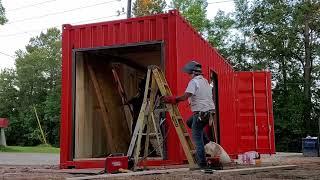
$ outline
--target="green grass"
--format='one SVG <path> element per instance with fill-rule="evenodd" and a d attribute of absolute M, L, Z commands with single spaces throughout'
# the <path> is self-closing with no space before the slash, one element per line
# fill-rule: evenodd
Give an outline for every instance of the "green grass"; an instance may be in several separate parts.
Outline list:
<path fill-rule="evenodd" d="M 60 149 L 58 148 L 53 147 L 49 145 L 39 145 L 37 146 L 28 147 L 16 146 L 8 146 L 6 147 L 0 146 L 0 153 L 3 152 L 15 152 L 20 153 L 18 152 L 25 153 L 60 153 Z"/>

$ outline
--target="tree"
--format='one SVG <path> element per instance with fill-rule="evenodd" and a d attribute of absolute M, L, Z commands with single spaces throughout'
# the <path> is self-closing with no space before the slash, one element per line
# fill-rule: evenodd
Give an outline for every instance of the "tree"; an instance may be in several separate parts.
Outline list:
<path fill-rule="evenodd" d="M 233 18 L 231 18 L 231 14 L 227 14 L 223 11 L 219 10 L 213 20 L 208 23 L 208 40 L 213 46 L 217 48 L 221 51 L 225 52 L 221 54 L 225 54 L 228 53 L 223 50 L 228 47 L 230 43 L 231 30 L 234 29 L 235 22 Z"/>
<path fill-rule="evenodd" d="M 274 109 L 277 144 L 281 150 L 293 150 L 297 151 L 297 141 L 308 134 L 311 135 L 317 135 L 317 120 L 320 116 L 319 109 L 319 65 L 320 50 L 319 45 L 320 40 L 319 31 L 320 27 L 319 18 L 320 8 L 319 1 L 312 0 L 298 1 L 280 0 L 282 1 L 266 0 L 261 1 L 259 0 L 250 1 L 244 0 L 237 0 L 235 3 L 235 12 L 228 14 L 219 13 L 209 26 L 209 39 L 213 44 L 217 44 L 218 49 L 240 70 L 250 70 L 269 69 L 273 74 L 273 87 Z M 290 146 L 290 142 L 295 145 Z M 232 19 L 234 23 L 230 23 Z M 228 39 L 227 43 L 224 39 Z"/>
<path fill-rule="evenodd" d="M 254 66 L 251 58 L 253 49 L 250 32 L 247 26 L 248 6 L 246 0 L 235 1 L 235 12 L 229 13 L 227 14 L 222 11 L 218 11 L 214 19 L 210 20 L 209 21 L 207 29 L 208 33 L 208 37 L 207 38 L 210 43 L 219 50 L 219 51 L 233 66 L 237 70 L 251 70 L 254 68 L 258 68 L 258 64 Z"/>
<path fill-rule="evenodd" d="M 20 50 L 16 52 L 17 58 L 15 62 L 15 70 L 6 70 L 0 73 L 0 94 L 3 99 L 2 100 L 3 107 L 0 105 L 0 111 L 5 117 L 9 117 L 10 121 L 10 126 L 8 129 L 8 143 L 18 145 L 36 145 L 40 143 L 40 131 L 39 131 L 35 115 L 34 108 L 36 108 L 43 128 L 46 134 L 48 142 L 56 146 L 59 144 L 59 125 L 60 105 L 61 73 L 61 34 L 59 30 L 55 28 L 48 29 L 46 33 L 42 33 L 38 36 L 30 39 L 29 43 L 26 47 L 26 51 Z"/>
<path fill-rule="evenodd" d="M 2 25 L 7 22 L 7 20 L 5 16 L 5 9 L 2 5 L 2 4 L 1 0 L 0 1 L 0 25 Z"/>
<path fill-rule="evenodd" d="M 164 0 L 136 0 L 134 3 L 133 8 L 133 12 L 134 16 L 138 17 L 141 16 L 151 15 L 156 14 L 163 12 L 163 11 L 166 6 L 166 1 Z"/>
<path fill-rule="evenodd" d="M 179 10 L 182 14 L 191 24 L 197 31 L 204 34 L 204 33 L 209 22 L 206 16 L 207 16 L 207 10 L 206 12 L 207 5 L 208 5 L 206 0 L 173 0 L 171 6 L 174 8 Z"/>
<path fill-rule="evenodd" d="M 236 29 L 235 28 L 236 23 L 232 16 L 232 14 L 226 14 L 226 13 L 222 11 L 218 11 L 214 19 L 210 20 L 208 24 L 207 31 L 207 38 L 210 44 L 214 47 L 218 49 L 220 53 L 236 67 L 236 63 L 234 63 L 234 59 L 240 59 L 237 57 L 233 57 L 237 52 L 235 47 L 237 47 L 237 42 L 236 44 L 235 39 L 238 39 L 233 37 L 236 35 L 232 35 L 232 30 Z"/>
<path fill-rule="evenodd" d="M 312 76 L 312 72 L 315 64 L 315 60 L 319 58 L 319 54 L 316 52 L 319 47 L 319 26 L 320 5 L 319 1 L 280 1 L 278 2 L 269 0 L 256 3 L 252 6 L 251 26 L 255 31 L 256 36 L 255 41 L 260 51 L 268 52 L 269 55 L 276 59 L 283 77 L 284 86 L 283 90 L 286 94 L 288 84 L 286 83 L 293 72 L 292 70 L 303 72 L 302 77 L 302 81 L 298 81 L 295 83 L 300 83 L 303 87 L 303 103 L 301 104 L 303 108 L 303 124 L 310 133 L 314 134 L 316 129 L 315 121 L 312 116 L 313 107 L 312 100 L 312 84 L 314 83 L 314 79 Z M 305 131 L 305 135 L 309 132 Z"/>

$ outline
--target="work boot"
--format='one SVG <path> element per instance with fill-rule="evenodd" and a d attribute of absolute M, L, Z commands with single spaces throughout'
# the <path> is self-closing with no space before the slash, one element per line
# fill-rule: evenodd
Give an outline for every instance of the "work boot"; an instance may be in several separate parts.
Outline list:
<path fill-rule="evenodd" d="M 201 163 L 199 164 L 195 167 L 190 168 L 190 170 L 200 170 L 207 169 L 208 165 L 207 167 L 207 163 Z"/>
<path fill-rule="evenodd" d="M 218 162 L 213 162 L 215 163 L 209 163 L 208 166 L 209 169 L 218 170 L 223 170 L 223 166 L 222 163 Z"/>

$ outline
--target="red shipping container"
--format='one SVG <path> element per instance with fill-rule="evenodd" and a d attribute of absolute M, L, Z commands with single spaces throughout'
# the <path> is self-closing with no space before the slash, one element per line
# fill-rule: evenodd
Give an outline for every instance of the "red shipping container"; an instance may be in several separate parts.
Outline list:
<path fill-rule="evenodd" d="M 123 54 L 126 50 L 136 47 L 135 52 L 140 48 L 151 47 L 159 50 L 158 56 L 161 61 L 160 65 L 165 71 L 165 76 L 174 95 L 179 95 L 183 93 L 190 78 L 180 70 L 190 59 L 196 59 L 202 64 L 204 76 L 215 84 L 218 124 L 218 142 L 230 156 L 235 157 L 240 153 L 253 150 L 262 153 L 270 154 L 275 153 L 271 87 L 271 74 L 267 72 L 236 72 L 228 62 L 204 39 L 192 27 L 177 11 L 170 11 L 165 14 L 90 24 L 72 26 L 63 24 L 62 47 L 62 91 L 61 102 L 60 161 L 60 168 L 87 168 L 104 167 L 104 159 L 98 158 L 92 158 L 76 159 L 74 155 L 76 137 L 73 105 L 75 101 L 75 65 L 77 54 L 92 51 L 115 49 L 122 50 L 117 54 Z M 167 123 L 167 136 L 165 144 L 167 149 L 166 158 L 162 160 L 147 160 L 140 163 L 146 165 L 158 165 L 181 164 L 185 163 L 186 159 L 176 134 L 171 123 Z M 187 102 L 179 104 L 179 110 L 185 120 L 192 114 Z M 150 59 L 137 56 L 142 62 L 146 62 Z"/>

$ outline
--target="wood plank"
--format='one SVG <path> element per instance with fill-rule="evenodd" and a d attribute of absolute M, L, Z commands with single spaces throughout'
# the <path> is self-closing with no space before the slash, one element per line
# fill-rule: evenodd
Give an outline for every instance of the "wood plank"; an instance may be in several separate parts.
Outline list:
<path fill-rule="evenodd" d="M 82 124 L 84 120 L 84 108 L 85 110 L 84 104 L 85 106 L 84 99 L 85 90 L 84 85 L 84 71 L 83 58 L 84 57 L 81 56 L 77 57 L 76 66 L 76 91 L 75 104 L 76 102 L 75 111 L 75 152 L 74 156 L 75 158 L 79 158 L 85 156 L 83 152 L 83 143 L 81 142 L 83 134 L 83 126 Z"/>
<path fill-rule="evenodd" d="M 113 145 L 112 131 L 110 125 L 110 120 L 108 116 L 108 111 L 103 100 L 103 97 L 101 93 L 100 87 L 97 80 L 96 75 L 92 67 L 88 64 L 87 63 L 88 72 L 89 70 L 90 77 L 93 83 L 97 97 L 101 111 L 104 122 L 104 126 L 106 131 L 107 137 L 107 144 L 111 151 L 115 151 L 115 149 Z"/>
<path fill-rule="evenodd" d="M 237 173 L 239 172 L 244 173 L 259 172 L 263 171 L 278 170 L 282 170 L 280 169 L 286 170 L 293 169 L 297 167 L 297 165 L 281 165 L 279 166 L 272 166 L 260 167 L 246 168 L 236 169 L 222 170 L 218 170 L 215 172 L 220 173 Z"/>
<path fill-rule="evenodd" d="M 142 171 L 129 173 L 113 174 L 107 174 L 99 175 L 89 176 L 81 177 L 67 178 L 67 180 L 79 180 L 92 179 L 103 178 L 120 177 L 138 176 L 145 175 L 165 174 L 169 173 L 178 172 L 183 172 L 190 171 L 190 169 L 188 168 L 180 168 L 176 169 L 170 169 L 158 170 L 154 170 Z"/>
<path fill-rule="evenodd" d="M 76 67 L 76 98 L 75 115 L 76 113 L 75 120 L 75 153 L 74 158 L 92 157 L 92 140 L 93 134 L 92 125 L 92 121 L 88 121 L 88 117 L 91 109 L 87 110 L 87 106 L 91 104 L 90 97 L 86 95 L 89 90 L 88 78 L 86 75 L 86 69 L 84 63 L 84 57 L 82 53 L 77 56 Z"/>
<path fill-rule="evenodd" d="M 104 173 L 104 168 L 94 168 L 92 169 L 31 169 L 31 172 L 42 173 L 60 173 L 77 174 L 100 174 Z"/>
<path fill-rule="evenodd" d="M 127 109 L 128 111 L 129 116 L 126 116 L 127 126 L 129 132 L 131 133 L 131 127 L 133 116 L 133 111 L 130 105 L 127 104 L 128 99 L 127 98 L 126 92 L 124 91 L 123 86 L 119 78 L 118 74 L 113 66 L 111 70 L 114 78 L 115 83 L 116 83 L 119 95 L 121 98 L 122 103 L 125 113 Z"/>
<path fill-rule="evenodd" d="M 93 109 L 87 107 L 92 107 L 93 105 L 93 101 L 92 96 L 88 96 L 87 93 L 90 92 L 91 87 L 90 86 L 90 80 L 88 74 L 88 70 L 86 66 L 85 68 L 85 64 L 84 64 L 85 84 L 85 93 L 83 97 L 85 100 L 84 116 L 84 122 L 83 124 L 85 131 L 84 131 L 82 136 L 84 137 L 84 146 L 85 152 L 87 156 L 85 157 L 93 157 L 93 148 L 94 126 L 94 122 L 92 119 Z M 84 56 L 84 62 L 87 58 L 87 56 Z"/>
<path fill-rule="evenodd" d="M 125 115 L 122 104 L 121 99 L 117 91 L 116 86 L 111 73 L 112 73 L 111 68 L 111 64 L 106 61 L 103 57 L 102 59 L 98 59 L 96 63 L 94 63 L 96 72 L 97 80 L 99 83 L 101 92 L 103 97 L 103 101 L 108 110 L 108 113 L 110 121 L 110 127 L 112 127 L 113 142 L 114 142 L 113 146 L 115 147 L 116 151 L 112 151 L 109 153 L 125 153 L 128 149 L 130 141 L 130 132 L 128 128 L 127 129 L 127 124 Z"/>
<path fill-rule="evenodd" d="M 145 175 L 149 175 L 164 174 L 178 172 L 186 172 L 191 170 L 188 168 L 177 168 L 179 169 L 174 169 L 156 170 L 152 170 L 136 172 L 129 173 L 113 174 L 108 174 L 89 176 L 79 177 L 69 178 L 66 179 L 70 180 L 78 180 L 93 179 L 102 178 L 121 177 L 138 176 Z M 282 170 L 289 169 L 293 169 L 297 167 L 297 165 L 284 165 L 280 166 L 269 166 L 265 167 L 247 168 L 238 169 L 222 170 L 218 170 L 213 173 L 242 173 L 247 172 L 245 173 L 254 172 L 258 172 L 275 170 L 279 170 L 284 169 Z"/>

